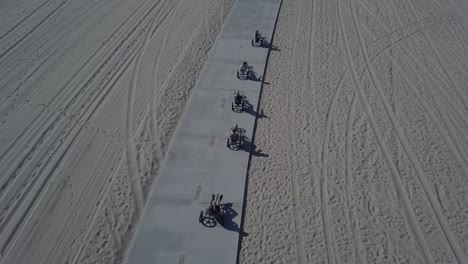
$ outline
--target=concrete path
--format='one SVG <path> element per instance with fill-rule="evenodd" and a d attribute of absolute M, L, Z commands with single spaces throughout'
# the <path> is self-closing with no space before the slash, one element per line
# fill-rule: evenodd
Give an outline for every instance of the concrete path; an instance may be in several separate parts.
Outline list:
<path fill-rule="evenodd" d="M 250 144 L 256 115 L 262 75 L 264 70 L 269 48 L 255 48 L 251 46 L 251 40 L 256 29 L 270 42 L 281 0 L 238 0 L 234 5 L 217 40 L 181 119 L 161 170 L 160 180 L 154 183 L 140 223 L 131 247 L 127 261 L 128 264 L 166 263 L 236 263 L 246 174 L 250 150 L 255 147 Z M 207 227 L 199 222 L 199 213 L 207 208 L 212 193 L 219 193 L 224 195 L 223 203 L 227 213 L 223 227 L 215 222 L 206 222 Z M 226 146 L 229 128 L 237 123 L 245 132 L 243 146 L 239 151 L 231 150 Z M 250 104 L 244 113 L 235 113 L 230 109 L 235 90 L 243 90 Z M 257 75 L 258 80 L 238 80 L 236 76 L 237 69 L 242 61 L 247 61 Z"/>

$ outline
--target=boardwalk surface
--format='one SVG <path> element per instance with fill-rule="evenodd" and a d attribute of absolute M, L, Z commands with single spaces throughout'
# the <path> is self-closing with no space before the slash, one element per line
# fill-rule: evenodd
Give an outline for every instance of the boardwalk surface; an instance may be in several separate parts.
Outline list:
<path fill-rule="evenodd" d="M 250 150 L 256 147 L 250 144 L 256 115 L 262 77 L 269 48 L 255 48 L 251 46 L 251 40 L 256 29 L 260 31 L 269 44 L 281 0 L 266 1 L 256 0 L 238 0 L 234 5 L 215 44 L 180 122 L 162 167 L 160 180 L 154 183 L 127 260 L 128 264 L 165 263 L 236 263 L 246 173 Z M 215 222 L 207 222 L 203 226 L 199 221 L 199 213 L 207 208 L 209 199 L 213 193 L 222 193 L 227 213 L 223 227 Z M 237 151 L 226 148 L 228 129 L 237 123 L 245 131 L 242 149 Z M 246 111 L 242 113 L 235 113 L 230 109 L 235 90 L 243 90 L 248 100 Z M 246 61 L 252 66 L 257 78 L 243 81 L 237 79 L 236 72 L 242 61 Z"/>

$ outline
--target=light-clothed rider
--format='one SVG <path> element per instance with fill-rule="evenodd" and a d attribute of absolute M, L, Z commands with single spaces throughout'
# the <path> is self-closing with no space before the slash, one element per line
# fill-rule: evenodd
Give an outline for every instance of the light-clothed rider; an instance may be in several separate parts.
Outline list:
<path fill-rule="evenodd" d="M 216 198 L 214 194 L 212 194 L 212 196 L 209 202 L 209 211 L 212 211 L 213 210 L 215 205 L 216 205 Z"/>
<path fill-rule="evenodd" d="M 246 74 L 249 69 L 249 64 L 248 66 L 247 62 L 243 62 L 240 66 L 239 70 L 240 72 Z"/>
<path fill-rule="evenodd" d="M 222 195 L 217 194 L 216 197 L 213 193 L 212 196 L 209 202 L 209 211 L 211 212 L 215 212 L 219 211 L 221 199 L 222 199 Z"/>

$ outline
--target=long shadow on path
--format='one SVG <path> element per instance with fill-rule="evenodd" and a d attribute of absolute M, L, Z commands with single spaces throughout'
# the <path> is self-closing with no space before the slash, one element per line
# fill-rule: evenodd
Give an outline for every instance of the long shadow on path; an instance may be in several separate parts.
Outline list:
<path fill-rule="evenodd" d="M 250 152 L 251 154 L 251 155 L 259 157 L 269 157 L 269 155 L 262 152 L 262 150 L 258 149 L 257 149 L 256 145 L 252 143 L 252 141 L 248 138 L 244 136 L 242 139 L 242 144 L 241 149 L 247 152 Z"/>
<path fill-rule="evenodd" d="M 227 204 L 223 204 L 224 222 L 223 227 L 227 230 L 240 233 L 241 231 L 238 224 L 232 220 L 239 214 L 233 209 L 232 205 L 234 204 L 230 203 L 225 203 Z M 248 236 L 248 234 L 244 232 L 243 232 L 239 235 L 244 236 Z"/>
<path fill-rule="evenodd" d="M 245 105 L 244 112 L 245 112 L 251 115 L 260 119 L 264 118 L 268 118 L 269 117 L 265 115 L 263 111 L 263 109 L 258 112 L 254 110 L 254 108 L 252 104 L 247 100 L 245 100 Z"/>

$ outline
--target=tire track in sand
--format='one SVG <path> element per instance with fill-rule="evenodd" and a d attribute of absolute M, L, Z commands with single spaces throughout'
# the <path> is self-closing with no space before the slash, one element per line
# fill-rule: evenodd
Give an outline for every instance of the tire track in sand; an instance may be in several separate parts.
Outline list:
<path fill-rule="evenodd" d="M 59 113 L 48 118 L 47 122 L 39 122 L 39 124 L 43 123 L 47 129 L 43 132 L 38 132 L 31 129 L 24 130 L 34 135 L 32 139 L 34 143 L 22 159 L 23 159 L 16 168 L 12 166 L 12 171 L 3 186 L 9 187 L 3 191 L 8 192 L 1 195 L 0 200 L 1 208 L 5 208 L 2 212 L 2 223 L 0 227 L 1 232 L 11 232 L 3 230 L 12 224 L 9 222 L 11 218 L 28 212 L 21 212 L 30 201 L 30 196 L 36 195 L 26 190 L 37 188 L 34 185 L 42 185 L 37 183 L 43 181 L 43 177 L 49 178 L 46 166 L 52 157 L 56 155 L 61 144 L 68 144 L 66 140 L 69 136 L 71 132 L 67 132 L 63 120 L 62 115 Z M 84 126 L 87 122 L 82 121 L 78 122 L 69 122 L 68 129 L 74 125 L 79 126 Z M 61 142 L 54 145 L 50 148 L 51 142 L 48 146 L 46 142 L 55 138 L 54 142 Z M 27 168 L 29 171 L 24 170 L 28 163 L 33 164 Z M 58 135 L 60 128 L 65 128 L 62 133 Z M 92 106 L 82 108 L 82 112 L 86 110 Z M 17 229 L 20 221 L 16 221 L 18 225 L 14 228 Z M 6 239 L 7 235 L 2 236 Z M 76 89 L 70 89 L 75 92 Z M 34 167 L 34 161 L 37 164 Z M 45 160 L 48 155 L 49 159 Z M 21 219 L 25 217 L 21 215 Z M 69 104 L 67 107 L 71 107 Z"/>
<path fill-rule="evenodd" d="M 53 63 L 55 55 L 59 54 L 59 50 L 69 43 L 66 38 L 70 33 L 75 31 L 82 22 L 87 20 L 89 15 L 106 3 L 101 1 L 99 5 L 91 6 L 87 7 L 86 4 L 73 12 L 73 16 L 67 16 L 68 23 L 58 23 L 62 28 L 59 33 L 54 34 L 53 38 L 45 38 L 40 41 L 36 41 L 24 48 L 24 52 L 16 50 L 17 55 L 13 56 L 7 64 L 13 62 L 19 54 L 22 54 L 28 50 L 35 50 L 31 55 L 37 56 L 37 58 L 31 61 L 28 66 L 21 70 L 21 73 L 11 77 L 11 79 L 4 85 L 9 88 L 1 91 L 0 98 L 9 98 L 0 103 L 0 116 L 4 117 L 16 114 L 15 107 L 20 99 L 24 97 L 34 98 L 34 92 L 36 87 L 33 79 L 38 77 L 38 72 L 49 63 Z M 5 71 L 4 74 L 0 74 L 0 80 L 7 77 L 14 71 L 20 70 L 16 67 Z M 38 54 L 53 54 L 50 56 L 42 56 Z M 46 36 L 53 30 L 49 29 Z M 59 27 L 53 27 L 54 29 Z"/>
<path fill-rule="evenodd" d="M 409 84 L 408 86 L 413 93 L 426 114 L 427 114 L 439 133 L 443 141 L 447 144 L 449 152 L 453 155 L 464 175 L 468 177 L 468 163 L 466 163 L 466 158 L 454 134 L 453 128 L 453 124 L 448 124 L 446 120 L 450 120 L 445 113 L 441 106 L 442 104 L 436 95 L 431 85 L 427 85 L 430 96 L 433 100 L 435 105 L 440 113 L 443 125 L 438 121 L 436 116 L 424 99 L 414 83 L 411 79 L 406 71 L 397 63 L 395 61 L 392 57 L 385 53 L 386 50 L 394 45 L 402 39 L 399 40 L 388 45 L 374 55 L 371 59 L 371 63 L 376 59 L 382 55 L 386 56 L 388 61 L 392 62 L 394 66 L 402 75 L 405 82 Z M 418 67 L 425 68 L 423 64 L 421 63 L 413 56 L 411 51 L 403 48 L 401 48 L 401 52 L 405 54 L 405 58 L 410 64 L 410 61 L 414 62 Z M 384 23 L 380 21 L 378 17 L 374 16 L 376 20 L 385 30 L 390 31 L 390 30 Z M 432 26 L 440 23 L 437 23 L 421 28 L 418 32 Z M 405 29 L 398 15 L 397 20 L 401 27 Z M 430 74 L 429 76 L 432 82 L 438 82 Z M 404 39 L 416 33 L 414 32 L 402 38 Z M 373 41 L 370 45 L 375 44 L 380 38 Z M 370 30 L 363 26 L 362 27 L 370 33 Z M 389 8 L 395 10 L 392 4 Z M 368 10 L 371 15 L 375 12 Z M 443 126 L 447 129 L 448 133 L 444 130 Z M 437 18 L 442 16 L 433 16 Z M 412 24 L 417 24 L 417 22 L 413 22 Z M 387 36 L 392 34 L 386 34 Z"/>
<path fill-rule="evenodd" d="M 336 244 L 332 225 L 333 219 L 331 218 L 328 203 L 329 199 L 328 192 L 328 165 L 327 167 L 329 151 L 328 146 L 329 141 L 332 117 L 336 102 L 343 87 L 343 82 L 345 78 L 346 74 L 343 74 L 341 77 L 333 95 L 331 101 L 327 110 L 324 132 L 324 136 L 322 144 L 321 163 L 320 180 L 321 184 L 320 184 L 322 219 L 324 227 L 327 252 L 328 259 L 329 263 L 333 264 L 338 262 L 339 264 L 339 259 L 337 253 Z"/>
<path fill-rule="evenodd" d="M 150 26 L 146 32 L 147 35 L 138 52 L 137 59 L 136 63 L 132 77 L 132 80 L 130 89 L 136 90 L 136 86 L 132 86 L 136 83 L 133 82 L 134 78 L 133 76 L 136 76 L 139 71 L 141 63 L 141 60 L 146 51 L 147 47 L 149 43 L 153 38 L 157 29 L 160 29 L 160 27 L 166 20 L 168 16 L 174 14 L 174 5 L 169 10 L 167 14 L 165 14 L 161 21 L 156 24 L 157 20 L 157 15 L 153 20 Z M 95 211 L 94 215 L 91 221 L 92 224 L 87 229 L 85 237 L 87 239 L 82 241 L 80 248 L 75 254 L 71 263 L 77 263 L 85 245 L 85 242 L 89 240 L 89 235 L 92 229 L 94 224 L 96 224 L 101 209 L 106 203 L 102 202 Z M 108 195 L 110 189 L 116 177 L 115 176 L 110 179 L 107 186 L 100 196 L 99 201 L 105 200 Z M 117 166 L 121 167 L 124 160 L 122 159 Z M 115 241 L 116 243 L 120 243 L 120 241 Z M 132 166 L 136 166 L 136 164 L 132 164 Z M 128 125 L 127 121 L 125 125 Z M 137 202 L 135 198 L 135 204 Z M 131 99 L 129 95 L 129 100 Z"/>
<path fill-rule="evenodd" d="M 135 153 L 136 146 L 133 133 L 133 125 L 134 105 L 135 95 L 138 83 L 138 75 L 142 61 L 143 54 L 144 54 L 151 38 L 150 27 L 144 33 L 146 34 L 145 38 L 138 49 L 136 59 L 133 63 L 133 71 L 131 77 L 130 86 L 128 91 L 125 132 L 126 134 L 126 158 L 130 184 L 133 198 L 133 202 L 135 206 L 135 214 L 138 215 L 143 211 L 144 206 L 144 202 L 141 184 L 138 173 L 136 151 Z M 155 20 L 154 18 L 150 23 L 153 24 Z"/>
<path fill-rule="evenodd" d="M 354 84 L 372 129 L 386 162 L 389 167 L 393 181 L 394 181 L 396 190 L 403 203 L 406 212 L 409 218 L 409 223 L 415 232 L 418 241 L 422 249 L 426 263 L 435 264 L 435 263 L 418 222 L 411 204 L 399 175 L 398 171 L 393 161 L 390 153 L 386 147 L 383 139 L 379 131 L 370 106 L 366 99 L 365 94 L 359 80 L 353 61 L 352 55 L 346 34 L 345 27 L 339 2 L 337 2 L 337 12 L 339 20 L 340 30 L 343 37 L 343 43 L 349 68 L 351 73 Z M 355 23 L 354 16 L 354 10 L 353 13 L 353 20 Z"/>
<path fill-rule="evenodd" d="M 407 81 L 419 100 L 423 107 L 430 116 L 432 121 L 434 122 L 446 143 L 452 147 L 454 145 L 454 138 L 451 126 L 444 120 L 449 120 L 443 111 L 441 114 L 443 121 L 450 134 L 449 137 L 436 121 L 435 115 L 428 109 L 430 109 L 420 97 L 417 90 L 414 85 L 407 76 L 403 76 Z M 348 201 L 352 200 L 352 196 L 349 192 L 351 189 L 352 179 L 351 158 L 352 126 L 351 128 L 351 122 L 354 112 L 355 96 L 354 94 L 352 105 L 348 119 L 347 140 L 346 146 L 347 152 L 346 166 L 347 170 Z M 427 28 L 441 24 L 439 23 L 433 23 L 418 30 L 386 46 L 381 50 L 375 54 L 371 61 L 372 62 L 383 54 L 385 50 L 393 46 L 398 42 L 411 36 Z M 389 37 L 399 31 L 412 25 L 419 24 L 420 22 L 439 17 L 444 17 L 444 15 L 430 17 L 417 21 L 405 26 L 400 22 L 401 28 L 392 32 L 382 23 L 378 17 L 374 16 L 378 23 L 382 25 L 389 33 L 384 35 L 384 37 Z M 357 247 L 362 249 L 357 251 L 365 254 L 362 248 L 362 244 L 360 240 L 360 232 L 359 228 L 353 224 L 354 235 L 358 237 L 354 238 Z M 458 143 L 454 146 L 459 150 L 454 152 L 452 148 L 450 149 L 455 158 L 460 164 L 464 163 L 460 156 L 461 151 L 458 148 Z M 360 256 L 357 252 L 358 259 L 357 263 L 366 263 L 365 256 Z M 349 218 L 352 219 L 357 217 L 355 207 L 352 213 L 351 211 Z M 371 45 L 376 44 L 383 36 L 372 42 Z M 360 81 L 366 74 L 366 70 L 360 75 Z M 407 54 L 409 58 L 415 60 L 410 54 Z M 416 61 L 415 61 L 420 67 L 424 67 Z M 374 14 L 370 11 L 367 11 L 371 14 Z M 436 102 L 437 106 L 441 104 Z M 448 21 L 444 21 L 441 23 L 445 23 Z M 348 70 L 343 74 L 347 74 Z M 454 21 L 453 19 L 447 22 Z M 369 30 L 369 35 L 372 35 Z M 400 70 L 405 75 L 406 73 Z M 350 208 L 349 203 L 348 204 L 348 208 Z M 409 53 L 404 50 L 405 53 Z M 438 101 L 437 98 L 434 100 Z M 395 62 L 394 64 L 398 66 Z M 362 6 L 366 8 L 368 7 Z"/>
<path fill-rule="evenodd" d="M 144 200 L 142 188 L 137 166 L 136 150 L 136 146 L 133 134 L 133 114 L 135 94 L 138 83 L 138 74 L 140 71 L 140 67 L 142 63 L 143 55 L 145 54 L 149 44 L 155 34 L 155 30 L 170 16 L 172 22 L 172 15 L 175 8 L 180 2 L 175 2 L 171 7 L 161 22 L 155 28 L 156 18 L 154 18 L 146 32 L 146 36 L 139 49 L 131 79 L 131 85 L 129 89 L 127 109 L 126 130 L 126 134 L 127 142 L 126 147 L 128 171 L 137 215 L 141 213 L 144 207 Z M 163 42 L 163 48 L 167 37 L 166 33 Z M 162 52 L 162 49 L 157 56 L 159 61 L 159 56 Z"/>
<path fill-rule="evenodd" d="M 123 45 L 126 40 L 124 40 L 120 43 L 114 44 L 110 46 L 111 40 L 115 35 L 119 33 L 120 29 L 131 25 L 131 19 L 135 18 L 144 6 L 142 5 L 134 11 L 123 23 L 119 25 L 118 29 L 114 30 L 106 39 L 83 64 L 71 77 L 58 93 L 51 99 L 48 105 L 52 105 L 57 104 L 54 108 L 59 109 L 64 113 L 68 113 L 68 109 L 75 107 L 80 95 L 84 93 L 87 88 L 87 85 L 95 81 L 96 77 L 102 70 Z M 43 134 L 39 139 L 32 142 L 28 142 L 32 149 L 39 149 L 41 145 L 37 145 L 40 140 L 44 139 L 44 135 L 49 132 L 50 128 L 45 121 L 41 120 L 39 117 L 27 127 L 14 140 L 11 145 L 15 146 L 24 144 L 31 131 L 38 126 L 46 126 L 45 130 L 34 133 L 35 134 Z M 10 146 L 0 154 L 0 162 L 11 155 L 10 152 L 15 151 L 14 147 Z M 99 58 L 99 65 L 92 65 L 92 59 L 96 57 Z M 49 115 L 47 112 L 48 108 L 46 106 L 40 114 L 43 115 Z M 86 82 L 82 80 L 84 75 L 93 76 L 90 78 L 86 78 Z M 93 66 L 93 71 L 88 73 L 85 70 Z M 79 89 L 65 89 L 72 86 L 79 87 Z M 106 49 L 112 50 L 112 54 L 109 52 L 105 52 Z M 3 184 L 2 179 L 1 178 L 0 184 Z"/>
<path fill-rule="evenodd" d="M 354 193 L 352 185 L 353 181 L 352 168 L 352 130 L 353 126 L 352 121 L 354 117 L 355 113 L 355 109 L 357 102 L 358 97 L 356 92 L 354 92 L 348 116 L 346 124 L 347 128 L 346 131 L 345 152 L 346 150 L 345 163 L 345 169 L 347 192 L 347 206 L 349 211 L 348 214 L 349 220 L 353 234 L 353 238 L 356 246 L 355 253 L 356 263 L 367 264 L 367 260 L 364 248 L 362 244 L 361 232 L 357 222 L 352 221 L 355 219 L 358 219 L 356 206 L 352 210 L 348 201 L 354 201 Z M 344 76 L 346 76 L 347 70 Z"/>
<path fill-rule="evenodd" d="M 288 138 L 291 143 L 292 154 L 290 149 L 287 151 L 288 161 L 288 166 L 290 171 L 291 187 L 293 201 L 294 225 L 296 232 L 295 236 L 296 238 L 296 258 L 298 264 L 304 264 L 308 262 L 304 251 L 305 250 L 304 245 L 302 216 L 298 208 L 302 208 L 301 203 L 299 189 L 299 185 L 296 173 L 292 166 L 296 163 L 297 141 L 295 135 L 295 123 L 288 125 Z M 298 0 L 297 11 L 296 25 L 295 25 L 293 41 L 293 54 L 296 54 L 297 46 L 297 39 L 299 34 L 302 4 L 302 0 Z M 294 90 L 288 93 L 287 100 L 287 108 L 290 116 L 294 116 L 296 111 L 293 100 Z M 291 65 L 295 65 L 296 55 L 292 56 Z M 288 120 L 294 120 L 294 118 L 290 119 Z"/>
<path fill-rule="evenodd" d="M 441 72 L 443 72 L 448 80 L 451 86 L 455 91 L 462 101 L 464 105 L 464 110 L 468 110 L 468 100 L 464 92 L 459 86 L 455 80 L 451 73 L 447 67 L 445 61 L 443 57 L 439 52 L 439 51 L 426 31 L 423 31 L 423 34 L 433 53 L 439 66 L 440 66 Z M 417 17 L 417 13 L 411 1 L 407 1 L 409 7 L 414 17 Z M 467 262 L 462 262 L 465 263 Z"/>
<path fill-rule="evenodd" d="M 42 8 L 49 2 L 52 0 L 47 0 L 34 9 L 28 14 L 12 27 L 7 30 L 1 35 L 0 36 L 0 42 L 9 34 L 21 25 L 27 20 L 31 17 Z M 28 35 L 32 32 L 28 32 L 30 33 L 26 35 Z"/>
<path fill-rule="evenodd" d="M 158 74 L 160 67 L 162 55 L 164 54 L 169 36 L 170 26 L 173 22 L 175 16 L 171 16 L 168 21 L 167 25 L 163 33 L 163 37 L 162 44 L 161 48 L 158 50 L 158 54 L 153 62 L 153 66 L 154 72 L 152 80 L 151 98 L 153 98 L 150 103 L 149 113 L 145 115 L 149 117 L 150 135 L 153 146 L 152 149 L 152 155 L 154 160 L 151 166 L 154 166 L 153 163 L 159 163 L 163 161 L 164 156 L 162 143 L 162 136 L 163 132 L 161 131 L 160 124 L 157 123 L 157 118 L 156 113 L 157 103 L 160 99 L 163 93 L 162 90 L 164 89 L 159 89 L 155 91 L 158 86 Z M 178 9 L 179 5 L 185 0 L 180 0 L 174 7 L 174 13 Z M 182 56 L 187 48 L 189 41 L 184 48 L 180 56 Z M 171 74 L 164 79 L 163 83 L 172 76 L 172 69 Z M 175 64 L 175 68 L 179 63 L 180 57 Z M 193 39 L 193 35 L 190 38 L 191 41 Z M 193 31 L 197 32 L 198 30 Z"/>
<path fill-rule="evenodd" d="M 366 49 L 364 40 L 361 35 L 356 16 L 352 0 L 348 0 L 353 22 L 359 42 L 359 46 L 367 69 L 371 78 L 372 84 L 373 84 L 392 126 L 416 173 L 432 208 L 435 214 L 445 236 L 450 245 L 451 248 L 459 263 L 467 263 L 468 261 L 466 256 L 450 229 L 447 221 L 444 216 L 439 202 L 436 196 L 435 196 L 426 180 L 421 164 L 420 164 L 407 139 L 399 125 L 392 111 L 392 109 L 385 97 L 379 83 L 378 78 L 373 69 Z M 445 67 L 442 64 L 441 67 Z"/>
<path fill-rule="evenodd" d="M 27 165 L 27 160 L 29 160 L 29 157 L 35 153 L 41 146 L 36 144 L 42 144 L 47 138 L 48 134 L 53 133 L 53 131 L 49 131 L 57 127 L 53 125 L 49 126 L 51 124 L 46 124 L 47 128 L 46 132 L 38 133 L 35 134 L 42 134 L 42 136 L 36 139 L 34 138 L 35 145 L 31 146 L 33 152 L 28 152 L 24 157 L 22 162 L 26 163 L 19 166 L 11 173 L 12 177 L 8 178 L 10 180 L 14 179 L 17 172 Z M 63 109 L 63 111 L 74 106 L 74 103 L 76 103 L 76 96 L 75 97 L 71 96 L 65 96 L 68 94 L 64 94 L 62 97 L 68 100 L 66 105 Z M 62 120 L 62 115 L 58 114 L 56 118 L 54 117 L 53 124 L 57 123 Z M 5 198 L 5 194 L 0 197 L 0 204 L 6 200 L 11 198 Z M 92 106 L 87 107 L 89 108 L 83 108 L 84 104 L 81 108 L 81 112 L 85 111 Z M 23 183 L 17 179 L 15 181 L 17 185 Z M 83 125 L 87 122 L 79 122 L 78 121 L 79 125 Z M 78 92 L 74 89 L 71 90 L 76 94 Z M 81 91 L 87 88 L 85 87 L 81 87 Z M 71 100 L 66 97 L 71 97 L 75 99 Z M 8 157 L 7 153 L 4 153 L 3 157 L 4 156 Z M 102 71 L 100 67 L 96 72 Z M 90 83 L 91 81 L 90 79 L 85 83 Z M 30 129 L 24 130 L 29 132 L 32 130 Z M 92 103 L 89 98 L 88 103 L 89 101 L 91 106 Z M 29 177 L 34 177 L 34 175 L 29 175 Z M 67 132 L 65 131 L 62 133 L 64 134 Z M 15 195 L 14 193 L 9 196 Z M 92 78 L 94 80 L 94 74 Z M 36 142 L 39 141 L 39 143 Z M 23 175 L 26 176 L 28 175 Z M 1 231 L 1 226 L 0 229 Z"/>
<path fill-rule="evenodd" d="M 150 94 L 151 98 L 150 106 L 146 112 L 142 117 L 141 120 L 149 119 L 150 135 L 153 148 L 152 146 L 153 163 L 151 164 L 151 168 L 155 168 L 156 164 L 164 159 L 163 146 L 163 141 L 161 135 L 163 135 L 163 124 L 157 122 L 156 109 L 162 97 L 169 87 L 169 82 L 176 72 L 172 70 L 179 67 L 188 51 L 191 43 L 196 35 L 201 29 L 203 24 L 206 20 L 202 18 L 186 42 L 176 61 L 173 65 L 172 68 L 168 70 L 168 74 L 164 79 L 162 84 L 158 85 L 158 73 L 160 66 L 160 61 L 163 55 L 169 36 L 170 30 L 168 27 L 173 23 L 174 17 L 172 16 L 168 19 L 168 24 L 164 32 L 161 49 L 158 50 L 158 54 L 152 64 L 154 69 L 154 73 L 153 78 L 150 79 L 150 84 L 153 87 Z M 173 13 L 182 4 L 184 0 L 180 0 L 171 7 Z M 146 122 L 140 122 L 135 134 L 138 134 L 143 128 Z M 154 29 L 151 35 L 155 35 Z"/>
<path fill-rule="evenodd" d="M 453 19 L 440 22 L 433 23 L 423 27 L 418 22 L 424 21 L 427 19 L 422 19 L 417 22 L 411 24 L 418 26 L 418 30 L 398 39 L 387 45 L 381 50 L 375 54 L 371 60 L 371 62 L 378 57 L 382 55 L 383 52 L 392 47 L 401 41 L 406 39 L 416 34 L 434 26 L 448 23 L 460 20 L 461 19 Z M 402 59 L 407 61 L 408 63 L 412 62 L 422 69 L 425 70 L 419 72 L 429 72 L 427 65 L 422 63 L 414 56 L 412 51 L 402 46 L 400 48 L 401 52 L 405 55 Z M 467 129 L 466 125 L 468 125 L 468 118 L 464 112 L 463 106 L 460 106 L 458 102 L 453 102 L 452 106 L 454 110 L 465 123 L 461 122 L 461 125 L 464 125 Z M 375 11 L 364 5 L 359 5 L 363 8 L 376 20 L 379 25 L 387 31 L 391 31 L 381 20 L 378 16 L 374 15 Z M 435 77 L 431 74 L 426 74 L 426 78 L 430 79 L 430 82 L 435 84 L 437 83 L 441 86 L 443 86 L 443 82 Z M 445 89 L 439 89 L 438 92 L 442 93 L 447 99 L 447 100 L 451 100 L 449 95 Z M 428 86 L 435 96 L 435 91 L 429 84 Z M 380 38 L 373 41 L 370 45 L 375 44 Z M 430 62 L 435 63 L 431 58 L 427 58 Z M 450 85 L 450 82 L 444 78 L 448 85 Z M 387 38 L 393 34 L 386 34 Z M 444 114 L 441 108 L 439 107 L 442 115 Z M 391 9 L 395 10 L 395 8 L 392 4 Z M 400 21 L 399 16 L 396 16 L 398 21 Z M 404 28 L 403 24 L 399 22 L 403 29 Z M 437 101 L 440 101 L 436 95 Z M 450 130 L 450 127 L 447 126 L 447 129 Z M 364 28 L 366 26 L 360 25 Z M 441 16 L 434 16 L 437 17 L 443 17 Z M 393 12 L 397 14 L 397 11 Z M 409 41 L 414 42 L 410 39 Z"/>
<path fill-rule="evenodd" d="M 49 159 L 42 165 L 38 175 L 47 174 L 44 179 L 38 180 L 37 178 L 33 181 L 40 181 L 37 183 L 32 184 L 27 188 L 31 188 L 36 191 L 29 191 L 25 201 L 20 206 L 23 212 L 20 217 L 20 221 L 16 221 L 16 223 L 8 223 L 7 229 L 9 230 L 10 234 L 7 238 L 6 234 L 3 238 L 7 239 L 2 248 L 3 253 L 17 231 L 19 232 L 23 230 L 26 224 L 21 222 L 27 222 L 31 220 L 30 217 L 33 211 L 39 206 L 40 200 L 44 198 L 46 191 L 50 186 L 45 186 L 47 182 L 54 178 L 53 173 L 58 167 L 57 165 L 53 168 L 47 165 L 51 162 L 55 164 L 60 164 L 71 148 L 73 148 L 77 138 L 78 138 L 84 126 L 77 127 L 79 128 L 74 127 L 72 131 L 61 133 L 64 134 L 63 138 L 72 138 L 60 146 L 56 146 L 57 150 L 49 155 L 58 155 L 59 157 L 53 160 Z M 83 117 L 89 120 L 96 111 L 98 105 L 102 105 L 105 95 L 109 92 L 106 88 L 103 97 L 97 101 L 93 99 L 94 109 L 91 104 L 85 111 L 88 113 Z M 113 78 L 120 78 L 121 74 L 128 66 L 127 62 L 130 63 L 131 59 L 122 62 L 126 65 L 122 67 L 113 76 Z M 127 58 L 133 58 L 135 51 L 131 50 Z M 108 81 L 107 87 L 112 87 L 111 80 Z M 49 169 L 51 168 L 50 172 L 43 171 Z"/>
<path fill-rule="evenodd" d="M 0 60 L 12 51 L 17 45 L 21 43 L 27 38 L 31 35 L 31 33 L 35 31 L 37 29 L 46 21 L 60 10 L 66 3 L 66 1 L 62 1 L 55 9 L 53 9 L 51 13 L 50 13 L 46 16 L 35 26 L 26 33 L 18 40 L 9 47 L 5 49 L 1 54 L 0 52 Z"/>
<path fill-rule="evenodd" d="M 153 20 L 149 19 L 144 24 L 142 31 L 137 35 L 140 36 L 146 32 L 150 32 L 150 28 L 154 27 L 155 19 L 162 17 L 161 21 L 159 21 L 156 27 L 159 27 L 166 18 L 169 13 L 170 15 L 171 9 L 165 14 L 159 14 L 166 10 L 162 9 L 164 8 L 159 9 L 151 8 L 149 12 L 150 14 L 153 10 L 157 10 L 156 13 L 151 15 L 154 16 Z M 128 58 L 130 58 L 125 62 L 125 66 L 119 69 L 120 74 L 119 74 L 114 78 L 114 82 L 109 86 L 114 88 L 116 81 L 117 83 L 121 76 L 132 63 L 138 56 L 142 46 L 140 45 L 130 51 Z M 93 222 L 94 224 L 100 210 L 95 210 L 92 220 L 87 221 L 90 225 L 87 225 L 87 230 L 84 232 L 87 234 L 82 237 L 87 238 L 92 227 Z M 73 261 L 76 262 L 85 244 L 86 240 L 84 238 L 79 244 L 79 248 L 78 252 L 75 256 Z M 100 201 L 104 198 L 104 194 L 100 193 L 99 198 L 95 199 Z M 99 203 L 100 207 L 105 203 Z M 72 229 L 69 225 L 67 229 Z M 90 182 L 91 185 L 96 182 Z M 91 195 L 83 195 L 87 197 Z M 143 39 L 142 43 L 145 43 Z M 102 105 L 102 101 L 101 103 L 98 105 Z M 108 184 L 110 188 L 111 184 Z M 83 201 L 84 204 L 87 201 Z M 81 209 L 77 211 L 82 211 Z M 90 187 L 87 189 L 91 189 Z M 107 188 L 106 192 L 109 188 Z M 121 164 L 118 165 L 121 166 Z M 110 180 L 113 181 L 113 179 Z"/>

